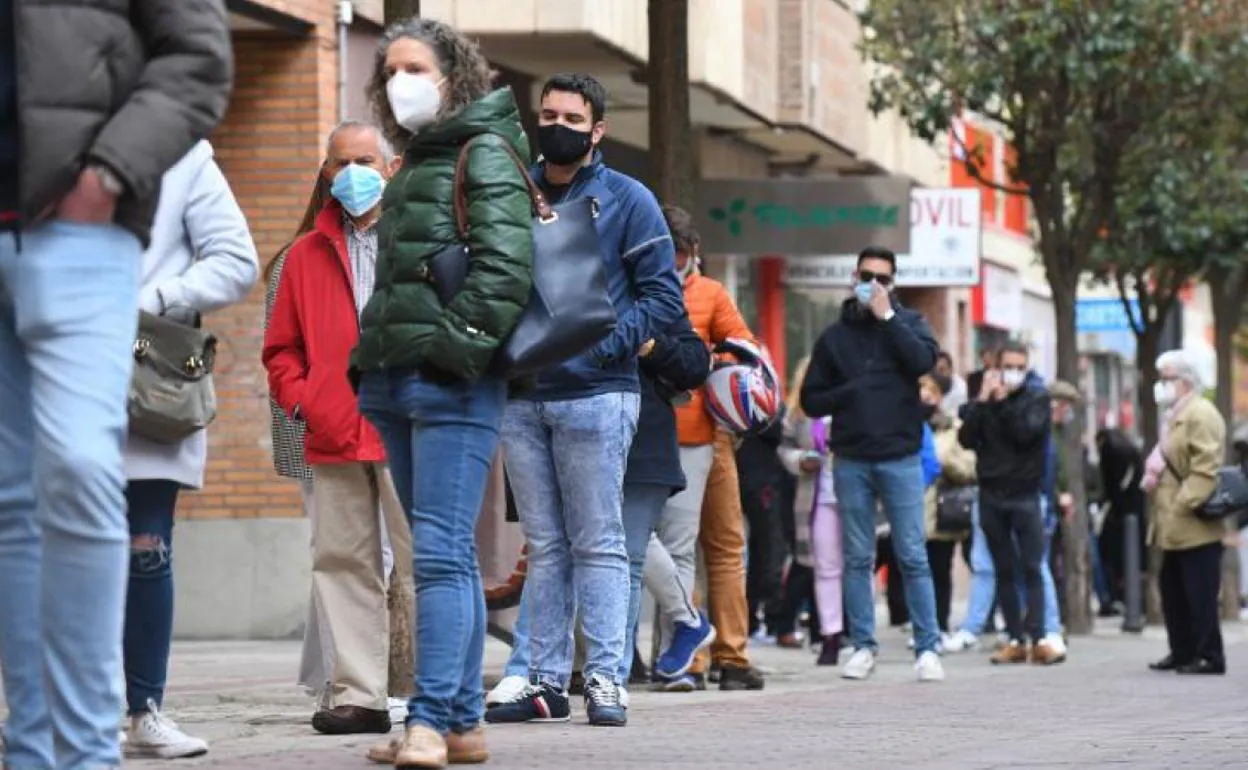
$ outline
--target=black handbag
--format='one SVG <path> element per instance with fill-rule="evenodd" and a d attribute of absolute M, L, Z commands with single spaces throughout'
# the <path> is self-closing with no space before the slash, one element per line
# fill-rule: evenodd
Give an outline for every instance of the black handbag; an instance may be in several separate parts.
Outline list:
<path fill-rule="evenodd" d="M 551 206 L 529 174 L 527 168 L 511 147 L 505 145 L 527 186 L 535 216 L 533 222 L 533 284 L 531 296 L 516 327 L 499 348 L 489 370 L 496 376 L 513 378 L 536 373 L 583 353 L 609 334 L 619 321 L 607 290 L 606 276 L 595 222 L 599 206 L 594 198 L 581 198 Z M 461 289 L 469 271 L 469 229 L 465 183 L 469 148 L 481 135 L 463 144 L 457 161 L 453 186 L 454 212 L 460 243 L 439 252 L 427 261 L 427 275 L 444 307 Z"/>
<path fill-rule="evenodd" d="M 936 531 L 943 534 L 967 534 L 973 529 L 973 513 L 978 497 L 978 489 L 976 485 L 948 485 L 940 484 L 937 489 L 936 510 Z"/>

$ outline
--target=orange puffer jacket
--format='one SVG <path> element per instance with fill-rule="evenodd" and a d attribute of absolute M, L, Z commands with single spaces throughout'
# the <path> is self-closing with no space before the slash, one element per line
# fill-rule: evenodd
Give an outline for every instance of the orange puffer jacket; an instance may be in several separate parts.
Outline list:
<path fill-rule="evenodd" d="M 740 338 L 753 341 L 754 337 L 723 284 L 695 272 L 686 278 L 684 286 L 684 298 L 688 314 L 694 330 L 710 347 L 730 338 Z M 700 388 L 694 390 L 689 403 L 676 409 L 678 440 L 683 447 L 711 444 L 715 434 L 715 424 L 705 408 L 703 392 Z"/>

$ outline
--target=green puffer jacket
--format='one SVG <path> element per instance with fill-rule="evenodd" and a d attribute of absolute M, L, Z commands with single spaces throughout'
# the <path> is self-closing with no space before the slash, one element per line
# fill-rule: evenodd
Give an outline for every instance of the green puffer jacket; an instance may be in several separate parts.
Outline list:
<path fill-rule="evenodd" d="M 526 165 L 531 155 L 511 89 L 496 90 L 457 114 L 414 135 L 404 153 L 403 166 L 388 184 L 383 199 L 383 214 L 378 227 L 379 252 L 374 293 L 362 314 L 359 344 L 352 359 L 357 371 L 432 368 L 468 381 L 484 374 L 501 342 L 512 332 L 530 295 L 532 266 L 531 200 L 522 170 L 505 149 L 508 143 Z M 461 147 L 473 137 L 485 134 L 469 151 L 465 185 L 469 227 L 470 268 L 464 287 L 445 308 L 440 304 L 432 284 L 425 279 L 424 261 L 458 241 L 454 219 L 452 195 L 455 166 Z"/>

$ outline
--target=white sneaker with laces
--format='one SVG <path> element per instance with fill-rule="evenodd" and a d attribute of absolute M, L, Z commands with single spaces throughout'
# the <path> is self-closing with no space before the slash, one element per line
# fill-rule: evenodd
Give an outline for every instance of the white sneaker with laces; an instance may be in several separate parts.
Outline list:
<path fill-rule="evenodd" d="M 945 674 L 942 663 L 938 654 L 932 651 L 922 652 L 914 665 L 919 682 L 938 682 L 945 680 Z"/>
<path fill-rule="evenodd" d="M 524 676 L 506 676 L 487 694 L 485 703 L 487 707 L 510 703 L 517 701 L 525 694 L 529 686 L 529 679 Z"/>
<path fill-rule="evenodd" d="M 204 740 L 186 735 L 175 722 L 162 714 L 150 698 L 147 704 L 149 712 L 132 717 L 128 738 L 124 746 L 126 757 L 167 759 L 197 757 L 207 753 L 208 745 Z"/>
<path fill-rule="evenodd" d="M 979 645 L 979 640 L 977 636 L 963 629 L 959 629 L 945 640 L 943 644 L 944 651 L 953 653 L 966 651 L 976 649 Z"/>
<path fill-rule="evenodd" d="M 841 678 L 855 680 L 865 680 L 870 676 L 875 666 L 875 653 L 869 649 L 854 649 L 852 654 L 841 670 Z"/>

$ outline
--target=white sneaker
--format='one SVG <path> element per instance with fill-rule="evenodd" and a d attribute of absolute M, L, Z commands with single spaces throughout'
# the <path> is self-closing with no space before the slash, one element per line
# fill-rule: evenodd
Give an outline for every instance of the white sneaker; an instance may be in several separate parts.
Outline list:
<path fill-rule="evenodd" d="M 937 682 L 945 680 L 945 673 L 939 655 L 931 650 L 923 653 L 918 657 L 915 666 L 919 682 Z"/>
<path fill-rule="evenodd" d="M 1063 637 L 1060 633 L 1052 633 L 1045 636 L 1043 641 L 1054 651 L 1064 656 L 1067 654 L 1068 650 L 1066 643 Z"/>
<path fill-rule="evenodd" d="M 976 649 L 979 645 L 979 640 L 977 636 L 965 630 L 960 629 L 943 640 L 943 648 L 945 652 L 956 653 Z"/>
<path fill-rule="evenodd" d="M 855 680 L 865 680 L 870 676 L 875 666 L 875 653 L 869 649 L 855 649 L 852 654 L 841 670 L 841 678 Z"/>
<path fill-rule="evenodd" d="M 485 703 L 487 707 L 510 703 L 517 701 L 524 695 L 529 685 L 529 679 L 524 676 L 506 676 L 487 694 Z"/>
<path fill-rule="evenodd" d="M 148 700 L 148 712 L 132 718 L 128 739 L 124 745 L 126 757 L 167 759 L 197 757 L 206 754 L 208 750 L 208 744 L 201 739 L 189 736 L 182 732 L 177 724 L 160 713 L 153 701 Z"/>

